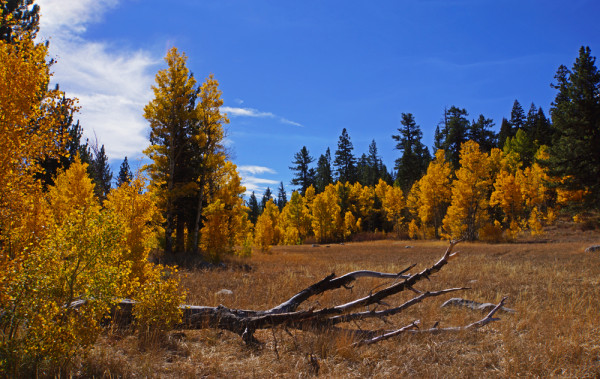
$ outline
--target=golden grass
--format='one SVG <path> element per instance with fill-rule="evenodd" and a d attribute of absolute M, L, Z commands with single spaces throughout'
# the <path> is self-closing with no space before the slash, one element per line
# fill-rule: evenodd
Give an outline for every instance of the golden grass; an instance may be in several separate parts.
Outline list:
<path fill-rule="evenodd" d="M 370 346 L 350 350 L 348 337 L 328 334 L 322 335 L 279 329 L 256 332 L 256 337 L 265 343 L 262 348 L 247 348 L 236 334 L 214 330 L 188 331 L 171 334 L 168 341 L 157 347 L 140 348 L 136 337 L 110 334 L 101 338 L 88 358 L 80 360 L 76 376 L 115 377 L 304 377 L 316 375 L 330 377 L 596 377 L 600 376 L 600 254 L 583 253 L 586 246 L 600 243 L 600 232 L 553 228 L 540 240 L 528 240 L 521 243 L 504 244 L 462 243 L 456 247 L 462 253 L 430 281 L 417 287 L 422 290 L 469 286 L 471 290 L 429 299 L 402 314 L 388 318 L 387 323 L 375 320 L 364 326 L 390 329 L 420 319 L 424 328 L 440 320 L 440 327 L 462 325 L 481 318 L 482 314 L 466 309 L 440 309 L 439 305 L 448 298 L 458 296 L 482 302 L 497 302 L 504 296 L 508 296 L 507 306 L 516 310 L 516 314 L 499 314 L 501 320 L 476 331 L 434 335 L 408 335 Z M 268 254 L 257 253 L 246 263 L 253 267 L 250 272 L 235 269 L 192 272 L 184 272 L 183 284 L 189 290 L 188 303 L 214 306 L 220 304 L 235 308 L 264 309 L 278 304 L 305 287 L 333 272 L 339 275 L 358 269 L 396 272 L 413 263 L 419 263 L 413 272 L 438 261 L 448 244 L 442 241 L 377 241 L 341 245 L 303 246 L 277 246 Z M 378 280 L 360 280 L 352 291 L 340 290 L 310 300 L 304 307 L 321 307 L 366 294 L 382 282 Z M 413 294 L 400 294 L 389 301 L 399 302 Z M 233 295 L 217 294 L 221 288 L 233 291 Z"/>

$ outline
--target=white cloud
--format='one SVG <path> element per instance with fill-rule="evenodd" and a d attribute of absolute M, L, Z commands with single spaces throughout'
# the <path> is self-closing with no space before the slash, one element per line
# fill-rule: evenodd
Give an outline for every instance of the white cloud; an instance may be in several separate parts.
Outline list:
<path fill-rule="evenodd" d="M 147 136 L 147 123 L 143 117 L 143 107 L 153 96 L 151 89 L 154 67 L 161 59 L 143 50 L 133 51 L 116 47 L 108 42 L 86 40 L 82 35 L 90 23 L 99 22 L 107 10 L 118 5 L 119 0 L 38 0 L 41 14 L 39 38 L 50 39 L 50 55 L 58 61 L 51 67 L 54 71 L 53 82 L 58 83 L 67 96 L 79 98 L 80 112 L 76 117 L 80 120 L 86 137 L 92 139 L 95 133 L 100 144 L 104 144 L 110 160 L 122 160 L 125 155 L 131 158 L 140 157 L 143 149 L 148 145 Z"/>
<path fill-rule="evenodd" d="M 269 118 L 273 118 L 276 116 L 272 113 L 268 112 L 261 112 L 255 109 L 249 108 L 243 108 L 223 106 L 220 109 L 228 114 L 228 116 L 235 117 L 246 117 Z"/>
<path fill-rule="evenodd" d="M 303 127 L 303 125 L 299 123 L 292 121 L 276 115 L 270 112 L 264 112 L 251 108 L 244 108 L 236 107 L 222 106 L 220 109 L 224 112 L 231 117 L 242 117 L 265 118 L 269 118 L 278 119 L 282 123 L 300 127 Z"/>
<path fill-rule="evenodd" d="M 257 177 L 256 175 L 271 174 L 276 174 L 276 171 L 268 167 L 251 165 L 243 165 L 238 167 L 238 170 L 242 179 L 242 184 L 247 188 L 245 193 L 248 197 L 253 192 L 258 195 L 264 193 L 264 192 L 268 186 L 274 191 L 280 181 Z"/>
<path fill-rule="evenodd" d="M 280 121 L 283 123 L 295 126 L 302 127 L 303 127 L 303 125 L 299 123 L 289 120 L 288 120 L 284 118 L 280 118 Z"/>
<path fill-rule="evenodd" d="M 272 192 L 275 192 L 275 189 L 279 183 L 279 181 L 266 179 L 258 178 L 251 176 L 242 177 L 242 184 L 246 189 L 245 195 L 249 196 L 253 191 L 257 196 L 264 193 L 267 187 L 271 188 Z"/>
<path fill-rule="evenodd" d="M 252 175 L 268 173 L 271 174 L 277 174 L 275 173 L 277 172 L 270 168 L 262 166 L 248 165 L 241 165 L 243 166 L 238 166 L 238 171 L 242 174 L 252 174 Z"/>
<path fill-rule="evenodd" d="M 87 24 L 100 21 L 103 14 L 108 8 L 115 7 L 120 0 L 38 0 L 37 3 L 40 7 L 40 11 L 42 15 L 40 22 L 42 33 L 69 38 L 75 38 L 76 35 L 85 32 Z"/>

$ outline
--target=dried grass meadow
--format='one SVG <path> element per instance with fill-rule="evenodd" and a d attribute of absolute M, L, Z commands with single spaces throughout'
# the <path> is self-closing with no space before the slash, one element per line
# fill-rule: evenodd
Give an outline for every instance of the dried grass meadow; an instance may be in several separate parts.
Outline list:
<path fill-rule="evenodd" d="M 440 309 L 440 305 L 448 298 L 457 296 L 482 302 L 497 302 L 504 296 L 508 296 L 507 306 L 516 310 L 516 314 L 498 314 L 501 320 L 476 331 L 430 335 L 407 335 L 372 345 L 350 350 L 348 338 L 337 335 L 315 335 L 307 332 L 279 329 L 257 332 L 255 336 L 265 343 L 261 348 L 246 347 L 238 335 L 217 330 L 183 331 L 171 332 L 163 342 L 142 346 L 135 336 L 109 333 L 102 337 L 89 356 L 79 360 L 74 376 L 87 377 L 178 377 L 185 378 L 216 377 L 356 377 L 600 377 L 600 253 L 584 253 L 586 246 L 600 243 L 600 230 L 583 230 L 575 224 L 551 227 L 540 239 L 526 238 L 516 243 L 497 244 L 461 243 L 456 248 L 461 254 L 428 282 L 419 286 L 421 290 L 468 286 L 470 290 L 429 299 L 406 312 L 366 326 L 391 330 L 420 318 L 422 327 L 429 327 L 439 320 L 441 327 L 467 324 L 483 317 L 481 313 L 467 309 Z M 275 246 L 270 254 L 255 253 L 248 261 L 230 261 L 228 269 L 183 272 L 183 283 L 189 293 L 188 304 L 235 307 L 246 309 L 266 309 L 278 304 L 305 287 L 333 272 L 339 275 L 358 269 L 397 272 L 413 263 L 418 263 L 415 272 L 437 261 L 446 249 L 447 241 L 402 241 L 384 240 L 315 247 L 310 246 Z M 340 290 L 312 299 L 310 305 L 316 307 L 368 293 L 382 280 L 358 280 L 352 291 Z M 389 300 L 399 302 L 413 294 L 408 293 Z M 249 271 L 239 268 L 239 264 L 247 264 L 253 268 Z M 234 294 L 218 293 L 222 289 L 230 289 Z"/>

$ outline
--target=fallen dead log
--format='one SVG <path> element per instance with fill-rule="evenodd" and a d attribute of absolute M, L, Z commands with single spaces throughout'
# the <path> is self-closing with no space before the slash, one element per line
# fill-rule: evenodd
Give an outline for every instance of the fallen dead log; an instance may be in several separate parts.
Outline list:
<path fill-rule="evenodd" d="M 254 336 L 255 331 L 263 329 L 272 329 L 280 326 L 291 329 L 309 330 L 318 332 L 333 331 L 352 335 L 355 339 L 354 346 L 373 344 L 402 334 L 413 333 L 441 333 L 479 328 L 499 319 L 493 317 L 496 312 L 503 308 L 506 297 L 482 319 L 469 325 L 447 328 L 419 329 L 419 319 L 405 326 L 394 330 L 341 329 L 337 325 L 344 323 L 356 322 L 374 318 L 382 319 L 401 312 L 428 298 L 468 289 L 464 287 L 422 292 L 415 288 L 415 285 L 439 271 L 458 254 L 452 252 L 458 241 L 452 241 L 441 259 L 431 266 L 414 274 L 407 273 L 416 266 L 410 266 L 398 273 L 386 273 L 371 271 L 355 271 L 338 277 L 334 274 L 329 275 L 320 281 L 304 289 L 282 303 L 268 310 L 246 310 L 229 308 L 222 305 L 215 307 L 187 305 L 182 305 L 182 320 L 176 329 L 198 329 L 213 328 L 231 331 L 241 336 L 246 343 L 253 344 L 259 343 Z M 368 295 L 345 303 L 319 309 L 314 308 L 299 310 L 300 306 L 310 298 L 330 291 L 342 288 L 349 289 L 352 282 L 364 277 L 393 279 L 387 286 Z M 133 319 L 133 300 L 126 299 L 119 302 L 117 310 L 112 313 L 113 320 L 118 320 L 122 323 L 130 323 Z M 384 303 L 389 297 L 407 290 L 414 292 L 416 296 L 399 305 L 391 306 Z M 369 310 L 370 306 L 377 306 Z"/>

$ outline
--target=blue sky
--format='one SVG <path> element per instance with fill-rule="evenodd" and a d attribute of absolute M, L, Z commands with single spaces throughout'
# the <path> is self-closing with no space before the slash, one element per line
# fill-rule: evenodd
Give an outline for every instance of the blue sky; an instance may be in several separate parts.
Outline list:
<path fill-rule="evenodd" d="M 51 54 L 57 59 L 54 78 L 69 95 L 80 98 L 80 119 L 87 136 L 105 145 L 115 172 L 126 154 L 134 168 L 143 164 L 142 150 L 147 146 L 148 126 L 142 116 L 143 108 L 151 99 L 155 72 L 164 67 L 163 58 L 169 48 L 175 46 L 189 55 L 188 66 L 200 83 L 212 72 L 219 81 L 231 123 L 227 128 L 229 148 L 249 191 L 263 192 L 267 185 L 274 189 L 282 180 L 290 194 L 292 174 L 289 169 L 294 154 L 305 145 L 316 160 L 329 146 L 333 154 L 343 127 L 348 130 L 357 157 L 366 151 L 373 138 L 388 169 L 398 157 L 391 135 L 397 133 L 402 112 L 413 113 L 424 134 L 424 144 L 432 146 L 434 131 L 445 108 L 454 105 L 467 109 L 471 120 L 482 114 L 495 120 L 497 131 L 503 116 L 508 118 L 515 98 L 528 110 L 532 101 L 547 113 L 556 92 L 549 86 L 559 65 L 572 66 L 581 45 L 591 46 L 593 56 L 600 56 L 600 3 L 596 0 L 557 1 L 553 0 L 479 0 L 347 1 L 183 0 L 172 2 L 150 0 L 37 0 L 42 12 L 40 38 L 50 38 Z"/>

